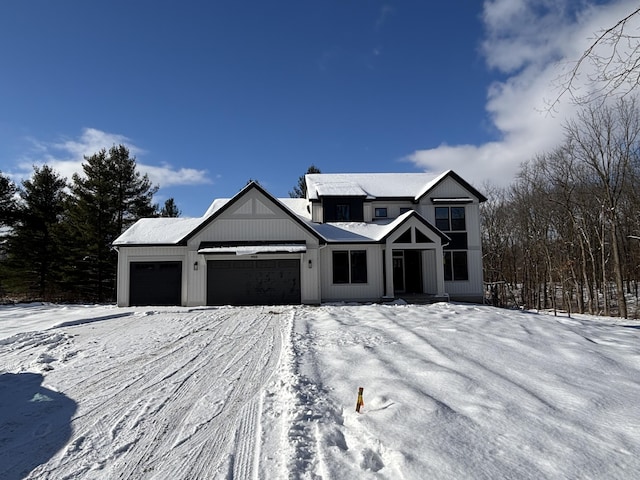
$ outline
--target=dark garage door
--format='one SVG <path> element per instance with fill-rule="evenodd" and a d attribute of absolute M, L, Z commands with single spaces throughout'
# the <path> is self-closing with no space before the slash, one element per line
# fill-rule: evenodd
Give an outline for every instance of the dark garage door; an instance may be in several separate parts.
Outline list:
<path fill-rule="evenodd" d="M 181 292 L 182 262 L 130 262 L 130 305 L 134 306 L 151 305 L 181 305 Z"/>
<path fill-rule="evenodd" d="M 207 305 L 259 305 L 282 304 L 299 304 L 301 300 L 300 287 L 300 259 L 286 259 L 282 260 L 213 260 L 207 262 Z"/>

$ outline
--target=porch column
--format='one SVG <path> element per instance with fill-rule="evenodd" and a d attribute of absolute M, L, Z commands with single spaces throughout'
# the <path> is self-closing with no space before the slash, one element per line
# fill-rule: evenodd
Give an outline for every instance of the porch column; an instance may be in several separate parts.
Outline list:
<path fill-rule="evenodd" d="M 443 295 L 447 292 L 445 290 L 444 279 L 444 270 L 443 251 L 442 242 L 439 242 L 435 249 L 436 259 L 437 285 L 437 295 Z"/>
<path fill-rule="evenodd" d="M 386 274 L 385 285 L 385 297 L 394 297 L 393 271 L 393 251 L 390 244 L 387 244 L 384 257 L 385 261 L 385 270 Z"/>

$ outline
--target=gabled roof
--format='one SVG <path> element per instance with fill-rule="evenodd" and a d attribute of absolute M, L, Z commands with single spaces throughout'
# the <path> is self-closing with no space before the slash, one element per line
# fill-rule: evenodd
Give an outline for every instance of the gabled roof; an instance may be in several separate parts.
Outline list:
<path fill-rule="evenodd" d="M 450 239 L 415 211 L 410 211 L 386 222 L 378 221 L 374 223 L 352 222 L 313 223 L 308 208 L 308 199 L 278 199 L 274 197 L 256 182 L 251 182 L 231 199 L 216 199 L 201 218 L 148 218 L 139 220 L 113 242 L 113 246 L 156 245 L 186 245 L 187 241 L 203 229 L 240 200 L 250 191 L 257 190 L 285 214 L 322 243 L 358 242 L 365 243 L 377 243 L 383 241 L 410 218 L 414 217 L 439 236 L 446 242 Z M 348 174 L 310 174 L 306 176 L 309 195 L 309 200 L 317 199 L 318 192 L 331 193 L 348 196 L 365 196 L 369 198 L 407 198 L 417 201 L 432 192 L 445 179 L 451 177 L 461 185 L 482 203 L 487 198 L 451 170 L 437 176 L 416 173 Z"/>
<path fill-rule="evenodd" d="M 315 230 L 310 220 L 301 215 L 301 202 L 308 202 L 303 199 L 276 199 L 256 182 L 251 182 L 231 199 L 218 199 L 213 202 L 203 216 L 198 218 L 144 218 L 139 220 L 122 234 L 113 242 L 114 246 L 151 245 L 155 246 L 186 245 L 187 241 L 236 203 L 251 190 L 256 189 L 269 199 L 289 217 L 314 236 L 323 241 L 322 236 Z"/>
<path fill-rule="evenodd" d="M 215 201 L 207 212 L 209 215 L 191 231 L 181 239 L 180 244 L 185 244 L 191 238 L 211 223 L 223 213 L 236 203 L 249 192 L 253 190 L 257 190 L 266 197 L 273 202 L 275 206 L 297 223 L 304 229 L 320 240 L 324 240 L 312 227 L 310 223 L 301 218 L 284 205 L 281 201 L 274 197 L 256 182 L 252 181 L 231 199 L 225 202 L 221 202 L 212 209 L 213 205 L 217 203 Z M 212 214 L 208 211 L 212 210 Z"/>
<path fill-rule="evenodd" d="M 431 192 L 441 183 L 447 178 L 452 178 L 461 185 L 474 196 L 477 198 L 480 203 L 484 202 L 488 199 L 456 173 L 452 170 L 448 170 L 437 177 L 424 187 L 422 191 L 415 197 L 416 202 Z"/>
<path fill-rule="evenodd" d="M 359 173 L 337 174 L 307 174 L 305 178 L 308 199 L 313 201 L 325 196 L 337 196 L 346 197 L 353 196 L 371 199 L 389 198 L 408 199 L 418 201 L 430 192 L 448 177 L 452 178 L 460 184 L 481 202 L 486 201 L 486 198 L 467 182 L 454 172 L 450 170 L 438 175 L 430 173 Z"/>

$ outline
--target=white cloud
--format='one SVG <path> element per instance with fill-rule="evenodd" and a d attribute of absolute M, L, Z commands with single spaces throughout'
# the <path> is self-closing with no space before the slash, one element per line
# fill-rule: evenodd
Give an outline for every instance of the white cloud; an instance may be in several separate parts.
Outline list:
<path fill-rule="evenodd" d="M 551 113 L 546 109 L 559 93 L 559 77 L 568 72 L 602 28 L 610 26 L 638 6 L 635 0 L 624 0 L 605 5 L 596 6 L 583 4 L 582 10 L 576 11 L 576 1 L 564 0 L 485 0 L 483 19 L 486 34 L 481 46 L 487 65 L 506 75 L 506 79 L 490 86 L 487 93 L 486 111 L 492 124 L 499 133 L 499 140 L 479 145 L 442 145 L 410 154 L 406 158 L 420 168 L 437 171 L 453 169 L 478 185 L 488 180 L 495 184 L 510 184 L 522 163 L 557 146 L 563 141 L 563 124 L 577 109 L 566 95 Z M 586 79 L 590 73 L 590 65 L 585 64 L 581 79 L 583 91 L 589 88 Z"/>
<path fill-rule="evenodd" d="M 207 171 L 190 168 L 176 168 L 166 162 L 158 166 L 141 162 L 139 156 L 144 156 L 147 152 L 133 143 L 129 138 L 123 135 L 105 132 L 94 128 L 85 128 L 78 138 L 72 138 L 53 143 L 47 143 L 32 138 L 28 139 L 32 146 L 32 154 L 23 159 L 17 166 L 18 171 L 11 175 L 14 180 L 21 180 L 30 177 L 33 172 L 33 165 L 48 165 L 62 176 L 70 180 L 75 172 L 83 176 L 82 164 L 85 156 L 90 156 L 104 149 L 108 149 L 115 145 L 125 145 L 132 156 L 136 156 L 137 169 L 143 174 L 147 174 L 152 182 L 163 187 L 206 184 L 213 183 Z"/>

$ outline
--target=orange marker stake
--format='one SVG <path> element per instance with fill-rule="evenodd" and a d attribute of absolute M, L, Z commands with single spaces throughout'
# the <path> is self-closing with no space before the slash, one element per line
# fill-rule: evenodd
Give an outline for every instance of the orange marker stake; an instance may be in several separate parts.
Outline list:
<path fill-rule="evenodd" d="M 358 395 L 356 407 L 356 412 L 359 413 L 360 413 L 360 408 L 364 406 L 363 395 L 363 387 L 359 387 L 358 391 Z"/>

